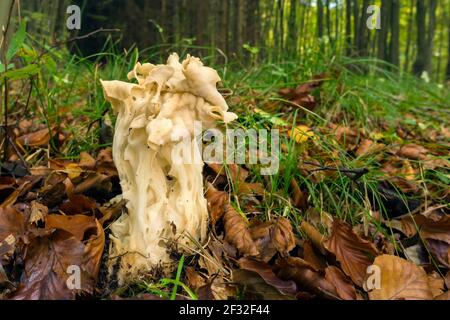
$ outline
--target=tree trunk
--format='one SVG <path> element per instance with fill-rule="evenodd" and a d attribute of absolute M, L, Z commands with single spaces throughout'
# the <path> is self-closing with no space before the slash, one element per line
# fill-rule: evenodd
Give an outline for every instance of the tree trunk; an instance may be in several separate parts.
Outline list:
<path fill-rule="evenodd" d="M 429 7 L 425 0 L 417 0 L 417 10 L 416 14 L 417 28 L 417 57 L 413 67 L 413 71 L 415 75 L 420 76 L 425 70 L 430 76 L 431 70 L 431 61 L 433 49 L 435 23 L 437 0 L 428 0 Z M 428 23 L 428 29 L 427 31 L 426 20 L 427 11 L 429 16 Z"/>
<path fill-rule="evenodd" d="M 351 55 L 352 51 L 352 4 L 352 0 L 347 0 L 345 1 L 346 13 L 346 22 L 345 35 L 346 51 L 347 55 Z"/>
<path fill-rule="evenodd" d="M 434 45 L 434 41 L 436 22 L 436 18 L 437 0 L 430 0 L 430 4 L 429 21 L 428 26 L 427 43 L 425 65 L 425 71 L 427 71 L 429 75 L 431 75 L 432 69 L 432 60 Z"/>
<path fill-rule="evenodd" d="M 237 41 L 237 49 L 236 54 L 240 57 L 242 57 L 243 38 L 244 34 L 244 22 L 245 4 L 245 0 L 238 0 L 237 13 L 237 35 L 236 33 Z M 200 0 L 203 1 L 205 0 Z"/>
<path fill-rule="evenodd" d="M 319 38 L 323 37 L 323 15 L 324 13 L 323 2 L 322 0 L 318 0 L 317 3 L 317 35 Z"/>
<path fill-rule="evenodd" d="M 447 26 L 448 38 L 448 48 L 447 59 L 448 59 L 446 71 L 446 77 L 445 77 L 447 81 L 450 81 L 450 18 L 448 18 Z"/>
<path fill-rule="evenodd" d="M 369 0 L 363 0 L 363 5 L 362 3 L 361 11 L 355 9 L 355 30 L 356 28 L 355 37 L 356 41 L 355 45 L 358 56 L 367 56 L 368 40 L 368 29 L 365 24 L 367 19 L 367 9 L 369 5 Z M 355 7 L 358 7 L 358 1 L 355 2 Z"/>
<path fill-rule="evenodd" d="M 390 17 L 391 29 L 391 36 L 389 54 L 390 55 L 389 60 L 390 63 L 398 67 L 399 65 L 399 56 L 400 34 L 400 0 L 391 0 L 391 13 Z"/>
<path fill-rule="evenodd" d="M 426 14 L 427 8 L 425 0 L 417 0 L 416 9 L 417 36 L 417 55 L 416 60 L 414 64 L 413 69 L 414 74 L 420 76 L 425 69 L 426 51 L 426 24 L 425 26 L 426 20 Z"/>
<path fill-rule="evenodd" d="M 290 54 L 294 57 L 296 57 L 297 47 L 297 39 L 298 35 L 296 26 L 296 22 L 297 0 L 291 0 L 290 3 L 290 12 L 288 22 L 288 42 L 289 50 Z"/>
<path fill-rule="evenodd" d="M 407 36 L 405 54 L 405 60 L 404 65 L 403 67 L 404 71 L 409 71 L 410 61 L 410 57 L 411 45 L 413 30 L 413 24 L 414 8 L 414 4 L 415 0 L 411 0 L 410 5 L 408 18 L 407 27 L 408 33 L 407 31 Z"/>
<path fill-rule="evenodd" d="M 330 0 L 326 0 L 326 19 L 327 35 L 330 40 L 331 40 L 331 31 L 332 33 L 331 26 L 331 19 L 330 4 Z M 337 16 L 336 17 L 337 19 Z"/>

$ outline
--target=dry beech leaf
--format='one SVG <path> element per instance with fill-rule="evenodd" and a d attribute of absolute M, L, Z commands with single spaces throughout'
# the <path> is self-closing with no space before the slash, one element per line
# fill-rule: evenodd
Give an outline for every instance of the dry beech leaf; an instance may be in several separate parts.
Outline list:
<path fill-rule="evenodd" d="M 417 226 L 420 231 L 421 237 L 428 239 L 432 239 L 446 242 L 450 244 L 450 216 L 446 216 L 437 221 L 428 218 L 420 214 L 412 216 L 407 216 L 401 220 L 402 226 L 402 231 L 409 237 L 414 236 L 417 232 Z"/>
<path fill-rule="evenodd" d="M 402 232 L 409 237 L 415 236 L 418 229 L 421 236 L 426 242 L 429 249 L 440 263 L 447 267 L 450 267 L 450 216 L 445 216 L 436 221 L 419 214 L 412 216 L 407 216 L 401 220 L 401 228 Z"/>
<path fill-rule="evenodd" d="M 264 186 L 260 183 L 253 183 L 239 182 L 238 184 L 238 188 L 237 192 L 240 194 L 247 194 L 264 195 L 265 191 L 265 190 Z"/>
<path fill-rule="evenodd" d="M 80 159 L 78 165 L 83 168 L 86 169 L 92 169 L 94 168 L 96 164 L 96 160 L 88 153 L 83 151 L 83 152 L 80 153 Z"/>
<path fill-rule="evenodd" d="M 428 238 L 425 239 L 428 248 L 436 259 L 444 266 L 448 268 L 450 268 L 450 244 L 446 242 L 432 239 Z"/>
<path fill-rule="evenodd" d="M 430 300 L 433 298 L 429 283 L 428 276 L 422 267 L 417 266 L 413 263 L 398 257 L 390 255 L 381 255 L 376 258 L 373 264 L 379 267 L 381 279 L 379 289 L 375 289 L 369 292 L 369 298 L 372 300 Z"/>
<path fill-rule="evenodd" d="M 428 275 L 428 282 L 433 298 L 435 298 L 443 294 L 444 292 L 444 279 L 436 272 L 434 272 Z"/>
<path fill-rule="evenodd" d="M 295 295 L 297 291 L 295 282 L 291 281 L 286 281 L 282 280 L 275 275 L 270 266 L 266 263 L 262 262 L 249 258 L 245 257 L 246 258 L 241 258 L 238 262 L 241 269 L 251 271 L 257 273 L 264 281 L 266 283 L 279 291 L 282 295 Z"/>
<path fill-rule="evenodd" d="M 241 167 L 236 164 L 227 164 L 228 171 L 230 175 L 230 179 L 235 182 L 238 189 L 237 192 L 241 194 L 251 194 L 264 195 L 265 190 L 264 186 L 260 183 L 249 183 L 245 182 L 249 174 L 247 170 Z M 227 170 L 225 170 L 225 165 L 221 164 L 213 163 L 208 163 L 208 166 L 218 175 L 226 177 L 227 173 Z"/>
<path fill-rule="evenodd" d="M 226 204 L 225 208 L 224 221 L 224 225 L 226 237 L 225 239 L 236 247 L 242 255 L 256 256 L 259 252 L 251 236 L 247 223 L 244 219 L 230 204 Z"/>
<path fill-rule="evenodd" d="M 32 133 L 26 134 L 17 138 L 16 141 L 22 145 L 32 146 L 37 147 L 45 145 L 49 143 L 50 139 L 50 132 L 48 128 L 46 128 Z"/>
<path fill-rule="evenodd" d="M 210 288 L 213 296 L 215 300 L 228 300 L 236 296 L 236 290 L 235 286 L 230 285 L 224 278 L 216 275 L 210 283 Z"/>
<path fill-rule="evenodd" d="M 303 220 L 300 226 L 301 229 L 307 236 L 311 241 L 316 248 L 323 254 L 325 254 L 326 250 L 324 246 L 324 242 L 325 238 L 314 226 L 307 222 L 307 221 Z"/>
<path fill-rule="evenodd" d="M 356 300 L 357 298 L 356 294 L 356 290 L 353 284 L 341 270 L 334 266 L 330 266 L 325 269 L 325 279 L 334 285 L 337 293 L 340 298 L 344 300 Z"/>
<path fill-rule="evenodd" d="M 363 139 L 360 143 L 358 148 L 355 152 L 355 153 L 357 156 L 361 156 L 367 153 L 369 153 L 368 152 L 374 144 L 374 143 L 372 140 L 368 139 Z"/>
<path fill-rule="evenodd" d="M 78 215 L 68 216 L 62 215 L 52 214 L 47 217 L 47 220 L 45 226 L 48 229 L 59 229 L 64 230 L 72 234 L 78 240 L 83 240 L 85 232 L 86 232 L 93 228 L 96 228 L 96 221 L 94 217 L 83 215 Z"/>
<path fill-rule="evenodd" d="M 290 184 L 290 185 L 292 189 L 293 197 L 292 201 L 294 206 L 303 210 L 307 210 L 307 195 L 302 191 L 297 182 L 294 178 L 292 178 Z"/>
<path fill-rule="evenodd" d="M 341 265 L 343 270 L 358 286 L 362 287 L 367 268 L 372 264 L 374 257 L 378 255 L 378 251 L 372 243 L 359 237 L 348 224 L 335 218 L 333 224 L 332 233 L 325 245 L 330 252 L 334 254 Z"/>
<path fill-rule="evenodd" d="M 436 299 L 433 300 L 450 300 L 450 291 L 446 291 L 446 292 L 434 298 Z"/>
<path fill-rule="evenodd" d="M 112 155 L 112 148 L 108 147 L 109 148 L 102 149 L 99 153 L 96 159 L 96 171 L 100 174 L 104 175 L 108 177 L 117 176 L 118 174 L 117 169 L 114 163 Z"/>
<path fill-rule="evenodd" d="M 202 287 L 206 285 L 206 281 L 193 267 L 189 266 L 188 265 L 185 269 L 186 278 L 188 287 L 196 291 L 201 287 Z"/>
<path fill-rule="evenodd" d="M 12 234 L 13 236 L 22 235 L 25 231 L 25 223 L 24 216 L 20 212 L 15 209 L 11 207 L 0 207 L 0 241 L 2 241 Z"/>
<path fill-rule="evenodd" d="M 286 256 L 295 246 L 295 239 L 290 221 L 283 217 L 281 217 L 273 221 L 263 222 L 251 227 L 250 232 L 251 236 L 259 251 L 261 260 L 268 262 L 278 251 L 282 256 Z"/>
<path fill-rule="evenodd" d="M 255 272 L 244 269 L 238 269 L 233 271 L 232 276 L 233 282 L 245 287 L 244 288 L 245 299 L 270 300 L 289 300 L 294 298 L 281 293 L 277 288 L 272 285 L 267 283 L 265 279 L 259 274 Z M 285 281 L 278 279 L 279 283 L 291 283 L 295 286 L 294 282 Z M 273 278 L 276 278 L 275 274 Z"/>
<path fill-rule="evenodd" d="M 95 201 L 83 195 L 79 194 L 75 194 L 70 196 L 68 201 L 64 202 L 58 209 L 67 215 L 84 214 L 94 214 L 97 208 L 97 205 Z"/>
<path fill-rule="evenodd" d="M 0 241 L 0 265 L 1 267 L 3 261 L 2 260 L 6 261 L 13 256 L 16 246 L 17 239 L 16 238 L 12 233 L 3 240 L 4 241 Z"/>
<path fill-rule="evenodd" d="M 426 159 L 429 152 L 427 149 L 421 146 L 416 144 L 411 143 L 401 147 L 397 152 L 398 156 L 410 159 L 417 160 L 422 160 Z"/>
<path fill-rule="evenodd" d="M 105 236 L 103 228 L 99 221 L 95 220 L 96 224 L 95 234 L 90 235 L 89 240 L 85 241 L 84 262 L 83 269 L 86 270 L 95 283 L 97 279 L 99 273 L 102 255 L 105 244 Z"/>
<path fill-rule="evenodd" d="M 311 265 L 301 258 L 295 257 L 289 257 L 285 259 L 277 261 L 278 277 L 284 280 L 293 280 L 297 285 L 299 290 L 310 292 L 322 298 L 333 299 L 339 299 L 338 294 L 334 285 L 325 278 L 325 273 L 314 269 Z"/>
<path fill-rule="evenodd" d="M 79 291 L 93 293 L 94 287 L 98 274 L 105 241 L 105 236 L 102 226 L 94 218 L 85 216 L 73 216 L 49 215 L 46 222 L 46 228 L 53 228 L 57 229 L 49 236 L 36 237 L 27 248 L 27 253 L 25 261 L 25 268 L 18 290 L 12 294 L 11 299 L 73 299 Z M 79 266 L 81 273 L 81 290 L 70 289 L 67 284 L 70 274 L 69 266 Z M 85 239 L 88 234 L 89 238 Z"/>
<path fill-rule="evenodd" d="M 54 184 L 48 184 L 39 190 L 38 194 L 39 196 L 40 202 L 50 208 L 51 208 L 61 203 L 61 202 L 66 195 L 66 187 L 63 181 L 64 179 L 63 180 Z"/>
<path fill-rule="evenodd" d="M 206 193 L 206 197 L 208 204 L 208 209 L 210 216 L 212 226 L 214 227 L 217 222 L 221 219 L 225 212 L 225 207 L 229 202 L 229 197 L 226 192 L 217 190 L 212 184 L 208 183 L 207 191 Z"/>
<path fill-rule="evenodd" d="M 241 167 L 236 164 L 227 164 L 227 167 L 231 176 L 231 179 L 234 181 L 244 182 L 247 178 L 249 174 L 247 170 Z M 226 172 L 225 165 L 217 163 L 208 163 L 208 165 L 216 174 L 226 176 Z"/>
<path fill-rule="evenodd" d="M 47 217 L 48 213 L 48 207 L 36 201 L 32 201 L 31 204 L 31 212 L 29 222 L 32 223 L 36 223 L 40 221 L 45 221 Z"/>
<path fill-rule="evenodd" d="M 444 279 L 446 287 L 448 288 L 446 289 L 450 289 L 450 271 L 447 271 L 447 273 Z"/>
<path fill-rule="evenodd" d="M 326 267 L 326 260 L 316 254 L 310 241 L 305 241 L 303 245 L 303 256 L 304 260 L 308 262 L 315 270 L 324 270 Z"/>
<path fill-rule="evenodd" d="M 67 273 L 68 267 L 73 265 L 78 266 L 82 265 L 84 261 L 84 245 L 69 233 L 62 231 L 58 231 L 50 237 L 46 237 L 38 238 L 29 245 L 27 249 L 27 257 L 25 261 L 25 267 L 18 290 L 9 298 L 20 300 L 29 300 L 72 299 L 76 296 L 76 290 L 69 289 L 66 282 L 70 275 Z M 87 291 L 93 291 L 93 284 L 83 271 L 81 280 L 82 288 Z"/>

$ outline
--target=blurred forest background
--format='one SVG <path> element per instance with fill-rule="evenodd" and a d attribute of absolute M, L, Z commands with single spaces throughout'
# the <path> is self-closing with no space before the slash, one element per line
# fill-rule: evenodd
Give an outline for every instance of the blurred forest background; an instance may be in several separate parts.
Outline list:
<path fill-rule="evenodd" d="M 450 0 L 0 0 L 0 259 L 0 299 L 76 299 L 79 292 L 68 287 L 68 267 L 81 266 L 84 299 L 148 298 L 231 299 L 450 299 Z M 269 153 L 261 147 L 261 131 L 277 130 L 280 134 L 279 170 L 271 176 L 261 176 L 262 163 L 239 165 L 205 164 L 203 176 L 214 188 L 205 187 L 211 219 L 208 242 L 192 255 L 180 258 L 176 273 L 161 278 L 157 267 L 131 286 L 118 287 L 110 263 L 110 226 L 126 209 L 112 153 L 116 116 L 106 100 L 100 80 L 125 80 L 137 62 L 161 63 L 175 50 L 182 57 L 192 53 L 217 71 L 223 82 L 217 86 L 230 109 L 240 116 L 228 128 L 260 132 L 258 155 Z M 379 266 L 383 283 L 381 290 L 366 287 L 368 266 Z M 70 5 L 80 6 L 80 30 L 69 30 L 67 22 L 74 13 L 67 12 Z M 369 28 L 374 7 L 380 9 L 380 29 Z M 143 115 L 141 107 L 135 114 Z"/>
<path fill-rule="evenodd" d="M 54 42 L 76 35 L 65 27 L 68 4 L 78 4 L 82 10 L 81 30 L 76 31 L 79 35 L 86 34 L 100 28 L 119 28 L 122 32 L 110 34 L 115 39 L 120 38 L 124 48 L 130 49 L 135 45 L 141 50 L 148 48 L 171 48 L 189 46 L 200 55 L 211 55 L 223 60 L 237 57 L 246 61 L 279 61 L 283 59 L 301 59 L 304 54 L 313 51 L 360 57 L 373 57 L 383 60 L 400 69 L 421 76 L 425 70 L 429 79 L 441 83 L 450 78 L 450 0 L 235 0 L 106 0 L 100 1 L 78 0 L 26 0 L 21 3 L 24 16 L 32 17 L 28 27 L 28 32 Z M 103 33 L 76 42 L 79 50 L 84 56 L 102 51 L 108 33 Z M 368 19 L 374 13 L 367 10 L 370 5 L 379 5 L 381 9 L 381 28 L 371 30 L 366 25 Z"/>

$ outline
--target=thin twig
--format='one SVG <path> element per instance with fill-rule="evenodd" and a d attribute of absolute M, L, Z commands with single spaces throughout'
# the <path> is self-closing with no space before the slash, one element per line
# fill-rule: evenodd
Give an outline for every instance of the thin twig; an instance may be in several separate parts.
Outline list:
<path fill-rule="evenodd" d="M 369 172 L 369 169 L 365 168 L 361 168 L 351 169 L 343 167 L 337 167 L 321 166 L 311 162 L 303 162 L 306 164 L 317 166 L 318 168 L 307 171 L 313 172 L 320 171 L 336 171 L 344 174 L 353 180 L 357 180 L 358 179 L 362 176 Z M 351 176 L 349 175 L 347 174 L 351 174 Z"/>
<path fill-rule="evenodd" d="M 100 28 L 89 33 L 81 36 L 77 36 L 64 41 L 58 42 L 50 47 L 49 49 L 45 50 L 39 55 L 35 61 L 40 59 L 44 55 L 50 52 L 51 50 L 63 45 L 79 40 L 85 39 L 90 37 L 98 33 L 107 32 L 119 32 L 122 30 L 118 29 L 106 29 Z"/>
<path fill-rule="evenodd" d="M 4 148 L 3 161 L 7 160 L 8 147 L 9 141 L 8 136 L 9 138 L 8 125 L 8 103 L 9 105 L 8 97 L 9 93 L 8 84 L 8 80 L 6 76 L 4 79 L 4 123 L 3 127 L 4 133 Z M 1 45 L 0 50 L 3 51 L 4 71 L 5 73 L 8 65 L 7 56 L 7 51 L 6 46 L 7 44 L 6 39 L 9 29 L 12 14 L 15 3 L 15 0 L 12 0 L 9 10 L 8 17 L 4 31 Z"/>
<path fill-rule="evenodd" d="M 8 125 L 8 102 L 9 104 L 8 97 L 9 93 L 8 82 L 7 78 L 5 76 L 4 81 L 5 94 L 4 97 L 4 122 L 3 126 L 4 136 L 4 147 L 3 162 L 7 161 L 8 151 L 9 138 Z"/>

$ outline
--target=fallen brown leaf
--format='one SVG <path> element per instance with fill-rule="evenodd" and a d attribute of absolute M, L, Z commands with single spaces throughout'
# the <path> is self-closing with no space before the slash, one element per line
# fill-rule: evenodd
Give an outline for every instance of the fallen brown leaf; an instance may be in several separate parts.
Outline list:
<path fill-rule="evenodd" d="M 433 298 L 435 298 L 443 294 L 444 292 L 444 280 L 440 275 L 435 272 L 432 272 L 432 273 L 428 275 L 428 282 Z"/>
<path fill-rule="evenodd" d="M 323 254 L 325 254 L 326 250 L 324 244 L 325 237 L 311 224 L 304 220 L 303 220 L 300 226 L 301 229 L 307 236 L 311 241 L 316 248 Z"/>
<path fill-rule="evenodd" d="M 282 217 L 272 221 L 264 222 L 251 227 L 250 232 L 252 238 L 259 252 L 259 258 L 263 261 L 268 262 L 278 251 L 282 256 L 286 256 L 295 246 L 295 240 L 290 221 L 287 219 Z"/>
<path fill-rule="evenodd" d="M 11 207 L 0 207 L 0 241 L 2 241 L 12 234 L 15 237 L 24 233 L 25 231 L 25 220 L 23 214 Z"/>
<path fill-rule="evenodd" d="M 249 271 L 256 273 L 263 279 L 266 284 L 274 288 L 278 291 L 283 295 L 288 296 L 294 296 L 297 291 L 295 282 L 291 281 L 286 281 L 282 280 L 275 275 L 270 266 L 266 263 L 249 258 L 245 257 L 246 258 L 241 258 L 238 262 L 241 269 Z M 235 280 L 235 277 L 232 278 Z"/>
<path fill-rule="evenodd" d="M 37 223 L 40 221 L 45 221 L 47 217 L 48 213 L 48 207 L 42 204 L 37 201 L 32 201 L 31 204 L 31 211 L 29 221 L 31 223 Z"/>
<path fill-rule="evenodd" d="M 208 207 L 212 226 L 214 227 L 219 220 L 221 219 L 225 212 L 225 207 L 229 202 L 229 197 L 226 192 L 217 190 L 212 184 L 208 183 L 207 191 L 206 194 L 206 198 L 208 203 Z"/>
<path fill-rule="evenodd" d="M 356 300 L 357 297 L 355 288 L 353 284 L 341 270 L 334 266 L 330 266 L 325 269 L 325 279 L 334 285 L 337 293 L 340 298 L 344 300 Z"/>
<path fill-rule="evenodd" d="M 279 270 L 277 275 L 284 280 L 293 280 L 297 285 L 299 290 L 310 292 L 320 297 L 330 299 L 339 299 L 335 286 L 325 278 L 325 272 L 316 271 L 309 263 L 300 258 L 294 257 L 289 257 L 278 261 L 277 266 Z"/>
<path fill-rule="evenodd" d="M 232 244 L 239 250 L 240 254 L 245 255 L 255 256 L 259 253 L 257 248 L 253 240 L 249 231 L 247 222 L 244 219 L 230 204 L 226 204 L 224 218 L 225 238 L 228 242 Z"/>
<path fill-rule="evenodd" d="M 37 147 L 45 145 L 49 143 L 51 136 L 50 137 L 50 132 L 48 128 L 46 128 L 35 132 L 26 134 L 17 138 L 16 142 L 21 144 L 22 145 Z M 56 131 L 52 129 L 52 133 L 53 135 Z"/>
<path fill-rule="evenodd" d="M 362 287 L 366 273 L 367 267 L 371 265 L 374 258 L 378 255 L 378 251 L 372 243 L 359 237 L 348 224 L 338 219 L 335 219 L 333 225 L 331 237 L 326 241 L 325 245 L 328 250 L 336 256 L 336 258 L 340 263 L 344 272 L 352 279 L 354 283 L 361 287 Z"/>
<path fill-rule="evenodd" d="M 82 241 L 86 232 L 89 232 L 92 228 L 96 229 L 96 219 L 90 216 L 82 215 L 74 215 L 70 216 L 54 214 L 50 214 L 47 218 L 45 226 L 48 229 L 58 229 L 66 231 L 70 233 L 78 240 Z"/>
<path fill-rule="evenodd" d="M 402 157 L 415 160 L 425 160 L 430 152 L 427 149 L 422 146 L 415 144 L 411 143 L 403 146 L 397 151 L 397 155 L 401 157 Z"/>
<path fill-rule="evenodd" d="M 97 205 L 95 201 L 83 195 L 79 194 L 75 194 L 70 196 L 68 200 L 59 206 L 59 210 L 63 212 L 67 215 L 84 214 L 94 214 L 97 209 Z"/>
<path fill-rule="evenodd" d="M 379 267 L 381 279 L 379 289 L 376 288 L 368 293 L 371 300 L 430 300 L 433 298 L 431 289 L 430 289 L 427 275 L 423 268 L 417 266 L 413 263 L 398 257 L 390 255 L 382 255 L 375 258 L 374 265 Z"/>
<path fill-rule="evenodd" d="M 25 267 L 18 290 L 12 294 L 11 299 L 22 300 L 34 300 L 73 299 L 76 295 L 78 290 L 69 289 L 66 283 L 70 275 L 68 271 L 69 266 L 79 266 L 81 270 L 83 264 L 85 259 L 84 251 L 85 249 L 84 245 L 69 233 L 62 231 L 57 231 L 50 237 L 46 237 L 38 238 L 28 246 Z M 89 292 L 93 291 L 93 283 L 91 277 L 84 272 L 81 272 L 81 290 Z"/>

